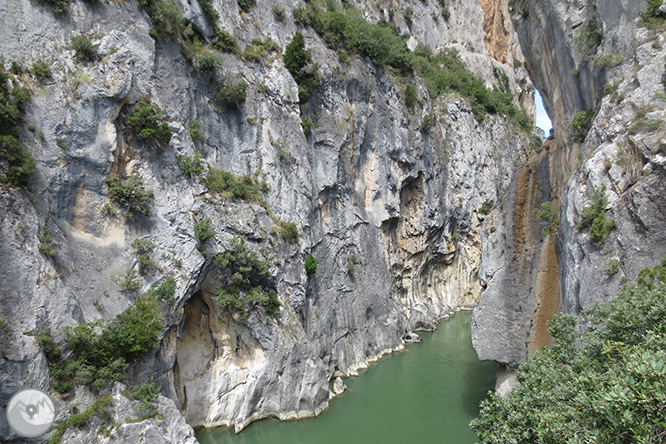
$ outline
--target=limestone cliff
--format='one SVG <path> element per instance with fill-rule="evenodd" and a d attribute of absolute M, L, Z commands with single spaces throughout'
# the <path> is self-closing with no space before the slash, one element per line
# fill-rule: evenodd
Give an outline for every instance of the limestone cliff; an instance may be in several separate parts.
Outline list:
<path fill-rule="evenodd" d="M 317 415 L 329 403 L 329 381 L 339 375 L 352 375 L 383 354 L 402 347 L 404 334 L 414 329 L 432 329 L 438 319 L 462 308 L 470 309 L 478 302 L 484 208 L 503 201 L 517 179 L 516 167 L 525 161 L 531 138 L 499 114 L 488 114 L 482 122 L 475 117 L 469 99 L 450 92 L 434 100 L 417 77 L 404 78 L 356 54 L 343 61 L 310 26 L 294 23 L 291 1 L 262 3 L 245 12 L 233 0 L 178 3 L 196 38 L 209 44 L 215 28 L 235 35 L 242 50 L 270 37 L 276 46 L 257 58 L 246 52 L 219 53 L 218 80 L 247 83 L 245 101 L 237 109 L 219 104 L 218 84 L 168 36 L 156 35 L 151 19 L 137 2 L 70 2 L 66 14 L 54 15 L 52 7 L 32 0 L 10 0 L 0 5 L 0 45 L 7 68 L 12 61 L 27 68 L 42 59 L 53 73 L 42 80 L 24 72 L 17 78 L 32 93 L 20 138 L 38 163 L 28 188 L 1 188 L 3 293 L 0 312 L 10 340 L 3 342 L 1 402 L 23 385 L 49 390 L 49 373 L 43 347 L 24 333 L 48 330 L 63 348 L 70 334 L 62 328 L 113 317 L 127 309 L 140 294 L 172 277 L 176 285 L 173 298 L 160 303 L 165 320 L 159 346 L 127 369 L 126 384 L 155 381 L 192 427 L 234 426 L 238 431 L 255 419 L 271 416 L 286 419 Z M 491 88 L 507 87 L 515 103 L 533 113 L 533 91 L 525 70 L 513 61 L 523 59 L 505 7 L 501 2 L 448 2 L 445 12 L 439 3 L 413 1 L 388 4 L 355 3 L 368 21 L 390 20 L 412 50 L 421 42 L 434 50 L 456 48 L 465 65 Z M 277 316 L 248 301 L 240 312 L 221 304 L 216 294 L 226 277 L 213 258 L 232 249 L 239 238 L 269 265 L 267 271 L 281 307 Z M 318 83 L 305 107 L 298 106 L 299 89 L 279 55 L 299 30 L 318 67 Z M 152 195 L 144 216 L 113 216 L 108 178 L 118 174 L 127 177 L 137 173 Z M 126 122 L 142 98 L 163 109 L 172 139 L 160 151 L 132 135 Z M 266 183 L 260 199 L 240 200 L 212 192 L 200 180 L 213 167 Z M 85 407 L 95 397 L 82 385 L 67 399 L 54 394 L 61 422 L 73 404 Z M 71 38 L 84 33 L 98 49 L 99 59 L 85 63 L 77 59 Z M 191 178 L 183 171 L 183 158 L 202 156 L 204 172 Z M 216 236 L 199 246 L 194 226 L 208 219 Z M 155 244 L 149 259 L 140 259 L 131 244 L 139 238 Z M 93 425 L 64 435 L 69 443 L 88 439 Z M 115 416 L 125 415 L 127 405 L 119 391 L 112 404 Z M 318 260 L 317 272 L 308 275 L 303 265 L 309 252 Z M 295 224 L 299 236 L 288 239 L 279 234 L 287 221 Z M 416 85 L 416 102 L 405 103 L 406 82 Z M 166 404 L 159 411 L 174 423 L 183 420 Z M 0 414 L 0 435 L 3 440 L 14 437 Z M 314 120 L 311 136 L 303 133 L 302 115 Z M 213 24 L 200 7 L 210 5 L 219 17 Z M 155 443 L 182 439 L 147 433 Z M 123 426 L 132 436 L 143 433 L 131 421 Z M 503 219 L 493 225 L 498 234 L 509 229 Z M 142 423 L 157 430 L 164 425 L 147 420 Z M 128 270 L 143 270 L 128 282 Z M 47 241 L 44 226 L 53 233 Z"/>

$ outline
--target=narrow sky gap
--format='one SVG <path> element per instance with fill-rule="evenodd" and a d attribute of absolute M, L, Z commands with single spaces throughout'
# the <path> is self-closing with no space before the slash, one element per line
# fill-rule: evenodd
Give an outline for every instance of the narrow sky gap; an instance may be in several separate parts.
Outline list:
<path fill-rule="evenodd" d="M 546 136 L 548 136 L 552 127 L 552 123 L 544 107 L 543 103 L 542 98 L 539 91 L 535 89 L 536 118 L 536 126 L 540 128 L 544 131 Z"/>

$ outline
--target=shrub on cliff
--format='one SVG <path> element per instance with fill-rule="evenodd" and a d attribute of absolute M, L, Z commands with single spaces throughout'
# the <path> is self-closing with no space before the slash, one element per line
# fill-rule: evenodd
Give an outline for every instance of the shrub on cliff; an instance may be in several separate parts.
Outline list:
<path fill-rule="evenodd" d="M 245 103 L 248 83 L 241 81 L 236 83 L 226 80 L 216 95 L 216 100 L 218 101 L 226 107 L 233 110 L 237 110 Z"/>
<path fill-rule="evenodd" d="M 130 218 L 134 216 L 137 212 L 145 215 L 149 214 L 147 203 L 152 199 L 153 195 L 152 190 L 148 190 L 144 187 L 142 178 L 138 174 L 135 174 L 126 179 L 124 179 L 117 175 L 109 177 L 105 181 L 108 187 L 110 200 L 126 210 L 125 215 Z"/>
<path fill-rule="evenodd" d="M 555 316 L 550 329 L 556 341 L 551 349 L 544 348 L 525 360 L 518 369 L 518 378 L 521 384 L 505 400 L 494 394 L 482 402 L 479 417 L 472 421 L 471 426 L 483 443 L 612 443 L 623 444 L 663 442 L 666 436 L 666 366 L 666 278 L 666 257 L 659 265 L 640 271 L 636 285 L 623 288 L 617 298 L 605 305 L 599 305 L 583 312 L 582 324 L 591 326 L 584 333 L 576 325 L 577 319 L 568 313 Z"/>
<path fill-rule="evenodd" d="M 84 35 L 79 35 L 72 38 L 71 41 L 72 47 L 75 51 L 75 59 L 79 62 L 85 63 L 86 62 L 93 62 L 99 60 L 101 57 L 97 50 L 97 47 Z"/>
<path fill-rule="evenodd" d="M 594 190 L 590 197 L 591 203 L 583 208 L 581 215 L 581 219 L 576 227 L 580 230 L 588 228 L 591 239 L 600 248 L 605 242 L 611 231 L 615 228 L 615 224 L 612 218 L 606 215 L 606 207 L 608 204 L 608 200 L 605 194 L 606 190 L 605 184 L 598 190 Z"/>
<path fill-rule="evenodd" d="M 588 110 L 582 111 L 576 114 L 571 122 L 568 127 L 571 132 L 574 141 L 581 143 L 584 142 L 588 132 L 592 125 L 594 114 L 593 110 L 589 109 Z"/>
<path fill-rule="evenodd" d="M 303 103 L 307 102 L 313 90 L 317 85 L 317 66 L 312 64 L 312 59 L 310 51 L 305 49 L 305 43 L 304 36 L 299 32 L 297 32 L 290 43 L 286 47 L 283 56 L 283 61 L 287 69 L 292 75 L 299 87 L 299 101 Z"/>
<path fill-rule="evenodd" d="M 144 98 L 138 102 L 132 115 L 127 118 L 124 122 L 134 136 L 143 141 L 157 143 L 162 150 L 162 146 L 168 144 L 172 136 L 172 132 L 168 124 L 166 117 L 166 111 L 153 104 L 148 99 Z"/>
<path fill-rule="evenodd" d="M 307 256 L 304 263 L 305 271 L 306 269 L 307 274 L 313 274 L 316 272 L 317 268 L 317 262 L 314 256 L 311 253 L 307 255 Z"/>

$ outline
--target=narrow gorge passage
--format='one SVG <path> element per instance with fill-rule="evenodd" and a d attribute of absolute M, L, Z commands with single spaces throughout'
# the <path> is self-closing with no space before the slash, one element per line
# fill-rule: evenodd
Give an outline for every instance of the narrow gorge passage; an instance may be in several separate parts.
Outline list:
<path fill-rule="evenodd" d="M 355 378 L 346 379 L 347 391 L 331 402 L 330 408 L 314 419 L 282 422 L 265 420 L 254 423 L 239 434 L 227 429 L 199 431 L 196 438 L 203 444 L 253 444 L 257 443 L 290 444 L 369 443 L 373 442 L 400 443 L 414 442 L 415 436 L 421 444 L 436 443 L 471 444 L 477 441 L 476 435 L 469 430 L 468 423 L 478 412 L 478 404 L 494 386 L 497 363 L 479 361 L 472 347 L 470 334 L 471 312 L 461 312 L 441 321 L 436 332 L 422 334 L 424 343 L 407 345 L 406 350 L 385 357 Z"/>

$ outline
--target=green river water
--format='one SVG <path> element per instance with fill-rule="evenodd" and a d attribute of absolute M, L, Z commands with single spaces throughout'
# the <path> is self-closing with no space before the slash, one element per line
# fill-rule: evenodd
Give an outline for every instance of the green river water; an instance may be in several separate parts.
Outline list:
<path fill-rule="evenodd" d="M 269 419 L 256 422 L 237 435 L 231 430 L 198 431 L 197 437 L 202 444 L 413 444 L 471 444 L 476 442 L 476 435 L 468 429 L 468 423 L 478 412 L 478 404 L 494 386 L 497 364 L 478 360 L 471 344 L 471 312 L 460 312 L 439 323 L 437 332 L 422 333 L 423 343 L 407 345 L 406 350 L 386 356 L 355 378 L 346 379 L 347 391 L 332 401 L 329 409 L 316 418 L 284 422 Z"/>

